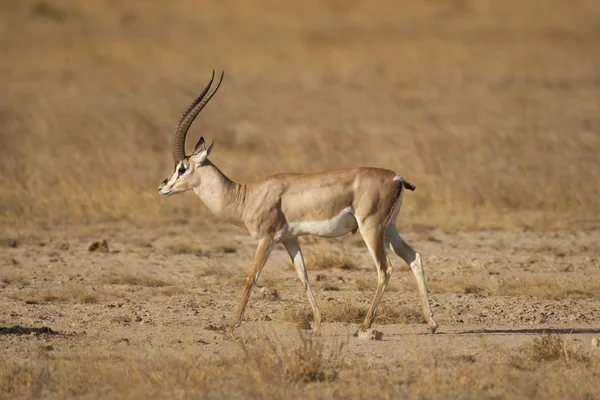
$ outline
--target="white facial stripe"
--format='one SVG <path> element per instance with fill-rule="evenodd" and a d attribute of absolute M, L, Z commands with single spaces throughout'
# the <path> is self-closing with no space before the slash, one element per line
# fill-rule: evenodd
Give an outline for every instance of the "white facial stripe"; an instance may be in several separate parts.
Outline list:
<path fill-rule="evenodd" d="M 173 174 L 171 178 L 168 182 L 167 184 L 169 185 L 173 185 L 180 175 L 179 174 L 179 169 L 181 168 L 182 162 L 182 161 L 178 163 Z"/>

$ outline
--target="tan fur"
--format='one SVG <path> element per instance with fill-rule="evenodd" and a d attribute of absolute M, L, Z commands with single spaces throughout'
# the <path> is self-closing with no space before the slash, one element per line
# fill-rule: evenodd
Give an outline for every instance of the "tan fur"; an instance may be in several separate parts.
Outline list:
<path fill-rule="evenodd" d="M 389 280 L 392 269 L 384 249 L 388 247 L 407 262 L 415 274 L 421 295 L 424 313 L 432 332 L 437 328 L 428 300 L 421 258 L 397 233 L 395 226 L 405 186 L 415 188 L 392 171 L 378 168 L 360 168 L 328 171 L 306 174 L 279 174 L 270 176 L 259 182 L 248 184 L 238 184 L 228 178 L 200 152 L 181 161 L 166 181 L 171 182 L 181 164 L 190 170 L 170 185 L 163 183 L 159 189 L 161 194 L 168 195 L 193 190 L 213 213 L 221 219 L 247 229 L 251 235 L 259 240 L 253 266 L 247 280 L 242 300 L 235 317 L 229 326 L 230 332 L 241 323 L 250 294 L 275 243 L 282 243 L 288 252 L 303 284 L 314 314 L 314 332 L 319 333 L 321 316 L 310 287 L 300 247 L 295 233 L 285 230 L 297 223 L 308 223 L 333 220 L 346 210 L 348 214 L 344 216 L 346 224 L 334 232 L 322 236 L 337 236 L 359 229 L 375 262 L 379 278 L 376 293 L 366 317 L 359 329 L 365 330 L 371 326 L 378 305 Z M 317 234 L 312 232 L 305 232 L 301 234 Z"/>

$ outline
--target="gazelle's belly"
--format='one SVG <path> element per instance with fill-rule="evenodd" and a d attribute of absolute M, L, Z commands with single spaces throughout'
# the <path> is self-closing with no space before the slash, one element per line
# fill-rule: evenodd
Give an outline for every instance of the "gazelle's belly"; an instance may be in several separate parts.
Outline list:
<path fill-rule="evenodd" d="M 354 211 L 352 207 L 347 207 L 334 217 L 328 220 L 312 221 L 296 221 L 286 223 L 281 231 L 276 236 L 277 241 L 283 241 L 287 239 L 304 235 L 313 235 L 323 237 L 335 237 L 343 235 L 349 232 L 358 229 L 358 225 L 354 215 Z"/>

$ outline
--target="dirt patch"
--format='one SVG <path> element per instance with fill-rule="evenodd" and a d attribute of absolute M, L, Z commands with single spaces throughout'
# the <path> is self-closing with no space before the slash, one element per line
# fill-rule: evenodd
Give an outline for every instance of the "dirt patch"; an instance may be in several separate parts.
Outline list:
<path fill-rule="evenodd" d="M 214 253 L 210 257 L 163 252 L 159 246 L 139 247 L 139 241 L 154 243 L 180 226 L 157 226 L 143 229 L 117 224 L 102 227 L 120 251 L 108 257 L 88 252 L 85 228 L 63 229 L 61 240 L 72 244 L 61 252 L 58 262 L 53 246 L 38 246 L 56 233 L 37 230 L 40 239 L 7 249 L 0 272 L 4 286 L 0 292 L 0 341 L 6 350 L 0 362 L 0 386 L 25 397 L 36 397 L 35 393 L 53 393 L 60 397 L 107 391 L 129 397 L 173 397 L 175 388 L 184 388 L 189 393 L 211 393 L 214 398 L 247 398 L 250 392 L 258 397 L 289 398 L 290 393 L 280 393 L 277 387 L 288 386 L 293 398 L 311 393 L 317 398 L 333 398 L 335 393 L 353 398 L 414 397 L 439 398 L 439 394 L 460 396 L 467 389 L 477 398 L 516 391 L 532 397 L 557 398 L 583 397 L 594 390 L 598 348 L 589 344 L 600 335 L 597 325 L 598 296 L 549 296 L 554 281 L 562 294 L 577 290 L 592 291 L 593 277 L 600 265 L 596 244 L 600 239 L 600 232 L 519 230 L 435 231 L 404 230 L 403 237 L 422 253 L 433 310 L 440 329 L 432 336 L 423 317 L 414 275 L 402 260 L 392 255 L 389 259 L 395 268 L 369 335 L 366 341 L 352 336 L 363 319 L 376 289 L 376 272 L 366 249 L 349 236 L 327 242 L 306 242 L 307 253 L 324 245 L 330 254 L 341 248 L 354 264 L 353 269 L 323 268 L 308 272 L 323 318 L 321 338 L 312 337 L 313 317 L 306 296 L 283 246 L 275 247 L 252 295 L 243 323 L 232 338 L 222 328 L 230 323 L 242 294 L 255 245 L 235 227 L 206 225 L 204 232 L 217 230 L 236 244 L 236 254 Z M 553 247 L 585 246 L 588 250 L 559 257 L 546 251 L 532 261 L 532 251 L 543 241 Z M 195 245 L 197 249 L 212 248 L 213 238 L 198 236 Z M 60 332 L 77 333 L 67 344 Z M 500 284 L 513 281 L 509 289 Z M 71 386 L 75 375 L 80 383 Z M 19 259 L 17 267 L 9 260 Z"/>

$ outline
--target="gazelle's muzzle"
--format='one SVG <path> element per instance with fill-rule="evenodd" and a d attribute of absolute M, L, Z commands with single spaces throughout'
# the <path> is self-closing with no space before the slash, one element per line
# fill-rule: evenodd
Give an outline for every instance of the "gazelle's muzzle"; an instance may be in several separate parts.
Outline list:
<path fill-rule="evenodd" d="M 158 192 L 163 196 L 169 197 L 172 193 L 172 185 L 169 184 L 168 178 L 167 178 L 159 185 L 158 190 Z"/>

